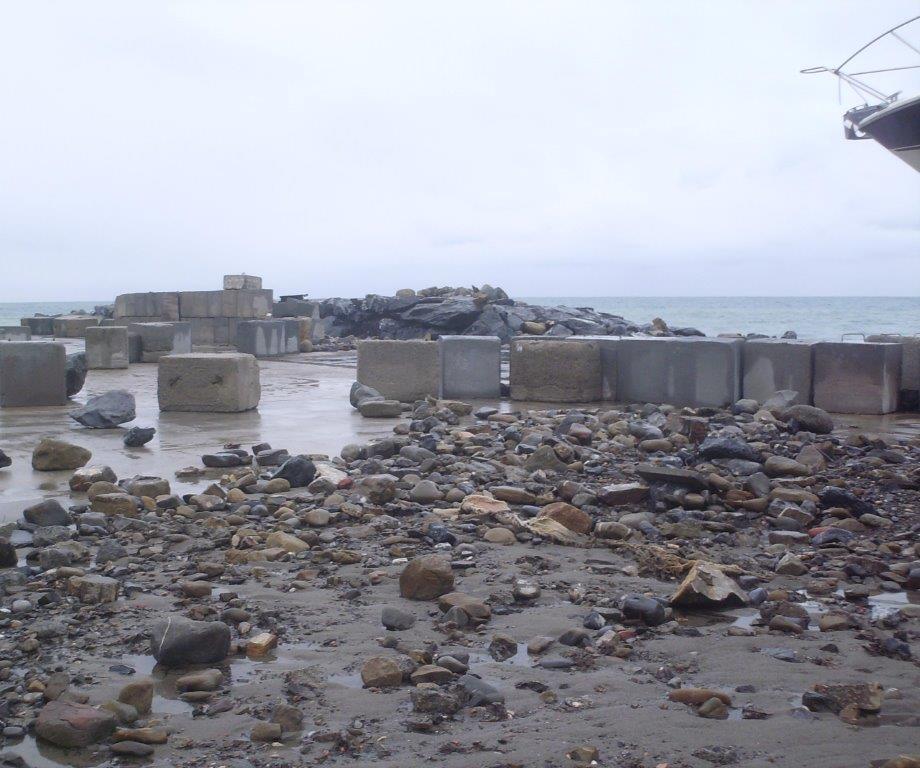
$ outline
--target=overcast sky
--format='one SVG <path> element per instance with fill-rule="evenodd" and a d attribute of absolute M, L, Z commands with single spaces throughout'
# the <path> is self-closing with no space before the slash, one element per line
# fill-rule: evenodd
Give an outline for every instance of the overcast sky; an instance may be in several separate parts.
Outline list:
<path fill-rule="evenodd" d="M 848 93 L 840 105 L 833 77 L 798 75 L 801 67 L 836 64 L 877 33 L 917 13 L 917 0 L 776 2 L 474 1 L 181 2 L 0 0 L 0 301 L 109 299 L 124 291 L 218 288 L 224 272 L 259 273 L 276 292 L 325 296 L 391 292 L 402 287 L 490 282 L 518 296 L 679 295 L 918 295 L 920 287 L 920 175 L 872 142 L 844 142 L 840 115 L 858 101 Z M 907 48 L 885 48 L 882 64 L 914 63 Z M 897 81 L 909 95 L 920 92 L 920 78 L 909 73 Z"/>

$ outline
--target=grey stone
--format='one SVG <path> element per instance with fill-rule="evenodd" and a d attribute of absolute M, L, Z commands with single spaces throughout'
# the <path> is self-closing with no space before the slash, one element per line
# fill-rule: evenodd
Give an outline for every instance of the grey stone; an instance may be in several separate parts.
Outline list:
<path fill-rule="evenodd" d="M 135 400 L 133 395 L 123 390 L 113 390 L 89 399 L 86 405 L 71 412 L 70 417 L 84 426 L 96 429 L 103 429 L 114 428 L 123 423 L 136 419 Z"/>
<path fill-rule="evenodd" d="M 72 397 L 80 392 L 84 386 L 88 368 L 85 353 L 80 352 L 66 355 L 65 376 L 66 397 Z"/>
<path fill-rule="evenodd" d="M 48 499 L 26 508 L 23 512 L 23 516 L 26 521 L 34 525 L 42 527 L 47 526 L 66 526 L 72 524 L 72 519 L 70 515 L 61 505 L 57 500 L 52 499 Z"/>
<path fill-rule="evenodd" d="M 135 426 L 128 430 L 124 436 L 123 442 L 126 447 L 140 447 L 151 441 L 156 433 L 156 429 L 152 427 L 145 428 Z"/>

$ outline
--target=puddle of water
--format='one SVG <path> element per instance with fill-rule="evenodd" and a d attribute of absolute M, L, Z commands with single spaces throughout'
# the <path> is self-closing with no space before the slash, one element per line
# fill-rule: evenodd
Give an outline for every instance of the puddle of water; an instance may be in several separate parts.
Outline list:
<path fill-rule="evenodd" d="M 363 682 L 359 673 L 355 672 L 356 673 L 343 673 L 329 676 L 328 681 L 333 684 L 339 685 L 351 689 L 363 689 Z"/>
<path fill-rule="evenodd" d="M 730 626 L 746 629 L 753 629 L 755 620 L 760 619 L 760 613 L 755 611 L 754 612 L 737 615 L 735 619 Z"/>
<path fill-rule="evenodd" d="M 912 604 L 920 604 L 920 592 L 903 592 L 881 593 L 867 597 L 870 608 L 870 615 L 873 620 L 884 618 L 894 613 L 904 606 Z"/>
<path fill-rule="evenodd" d="M 108 756 L 102 752 L 94 753 L 79 749 L 71 750 L 60 748 L 39 740 L 28 734 L 24 739 L 18 742 L 9 741 L 5 744 L 4 751 L 20 757 L 24 760 L 24 764 L 30 768 L 60 768 L 60 766 L 68 766 L 72 768 L 90 768 L 98 765 L 105 761 Z"/>

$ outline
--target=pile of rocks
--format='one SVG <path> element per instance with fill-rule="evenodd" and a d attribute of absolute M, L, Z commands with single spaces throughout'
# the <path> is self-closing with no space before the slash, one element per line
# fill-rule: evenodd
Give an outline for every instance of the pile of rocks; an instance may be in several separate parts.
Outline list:
<path fill-rule="evenodd" d="M 920 608 L 907 597 L 920 587 L 920 442 L 832 432 L 833 422 L 816 408 L 741 402 L 729 410 L 644 406 L 506 413 L 432 399 L 415 402 L 389 438 L 345 446 L 337 457 L 293 453 L 270 445 L 225 445 L 176 477 L 196 487 L 179 493 L 165 477 L 122 478 L 72 446 L 44 444 L 35 454 L 75 467 L 72 500 L 29 506 L 18 523 L 0 528 L 0 711 L 6 748 L 13 753 L 28 734 L 59 746 L 156 757 L 175 766 L 239 760 L 251 765 L 323 762 L 335 755 L 417 764 L 434 752 L 480 763 L 468 753 L 500 747 L 504 764 L 608 761 L 623 764 L 780 762 L 789 749 L 835 749 L 894 768 L 908 766 L 920 702 L 913 684 Z M 727 718 L 755 721 L 746 732 L 718 730 Z M 890 724 L 884 743 L 860 726 Z M 620 721 L 626 730 L 599 735 L 596 724 Z M 373 393 L 355 392 L 357 403 L 376 402 Z"/>
<path fill-rule="evenodd" d="M 393 297 L 370 295 L 363 298 L 337 298 L 310 300 L 286 296 L 274 305 L 273 314 L 277 317 L 304 315 L 321 319 L 327 336 L 394 339 L 413 339 L 451 334 L 499 336 L 505 344 L 516 335 L 525 334 L 563 337 L 576 334 L 631 335 L 641 332 L 656 335 L 704 335 L 694 328 L 670 328 L 660 318 L 642 326 L 616 315 L 587 308 L 532 305 L 511 299 L 502 289 L 485 285 L 471 288 L 431 288 L 420 290 L 402 289 Z"/>

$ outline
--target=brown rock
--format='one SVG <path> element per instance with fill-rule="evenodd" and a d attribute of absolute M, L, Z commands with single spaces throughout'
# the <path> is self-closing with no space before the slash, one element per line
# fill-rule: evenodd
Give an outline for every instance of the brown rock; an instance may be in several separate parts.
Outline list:
<path fill-rule="evenodd" d="M 382 656 L 376 656 L 368 659 L 361 668 L 361 677 L 364 687 L 373 688 L 398 687 L 402 681 L 402 670 L 394 659 Z"/>
<path fill-rule="evenodd" d="M 586 534 L 590 532 L 592 525 L 592 518 L 579 508 L 565 502 L 554 502 L 542 508 L 539 516 L 548 518 L 559 523 L 569 530 L 581 534 Z"/>
<path fill-rule="evenodd" d="M 432 600 L 453 590 L 454 584 L 454 576 L 449 560 L 445 557 L 438 555 L 426 555 L 414 559 L 408 563 L 400 576 L 400 594 L 406 598 L 416 600 Z"/>

